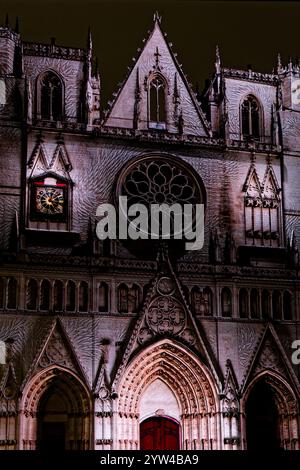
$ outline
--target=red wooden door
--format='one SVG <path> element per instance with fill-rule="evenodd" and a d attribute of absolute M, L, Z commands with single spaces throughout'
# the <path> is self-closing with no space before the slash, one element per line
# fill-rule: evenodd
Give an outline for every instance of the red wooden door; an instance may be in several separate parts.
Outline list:
<path fill-rule="evenodd" d="M 140 450 L 179 450 L 179 424 L 171 419 L 164 417 L 152 417 L 142 422 L 140 426 Z"/>

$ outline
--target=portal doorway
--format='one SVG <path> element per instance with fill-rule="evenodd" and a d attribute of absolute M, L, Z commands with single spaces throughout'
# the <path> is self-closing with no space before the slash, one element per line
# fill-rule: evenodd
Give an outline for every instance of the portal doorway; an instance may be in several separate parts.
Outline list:
<path fill-rule="evenodd" d="M 258 449 L 265 450 L 280 449 L 279 426 L 279 416 L 275 400 L 274 393 L 270 385 L 263 380 L 262 380 L 255 385 L 250 394 L 246 406 L 246 414 L 247 450 L 256 450 Z"/>
<path fill-rule="evenodd" d="M 59 389 L 55 387 L 50 387 L 49 389 L 42 398 L 39 406 L 38 417 L 39 417 L 38 424 L 38 447 L 42 450 L 65 450 L 66 446 L 66 439 L 68 423 L 68 404 L 65 398 Z"/>
<path fill-rule="evenodd" d="M 178 422 L 172 419 L 167 417 L 160 417 L 152 417 L 147 419 L 141 423 L 140 428 L 140 450 L 180 450 L 180 426 Z"/>

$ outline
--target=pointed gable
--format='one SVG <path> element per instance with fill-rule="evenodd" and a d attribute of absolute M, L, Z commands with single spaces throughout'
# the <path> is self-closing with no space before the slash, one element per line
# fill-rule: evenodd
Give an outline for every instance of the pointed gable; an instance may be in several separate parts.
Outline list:
<path fill-rule="evenodd" d="M 263 194 L 266 199 L 277 199 L 279 195 L 280 190 L 279 185 L 272 166 L 268 164 L 264 178 L 263 189 Z"/>
<path fill-rule="evenodd" d="M 221 372 L 216 367 L 209 354 L 204 336 L 204 334 L 196 323 L 184 294 L 182 287 L 174 272 L 167 254 L 162 251 L 160 254 L 159 270 L 150 287 L 146 296 L 142 310 L 136 321 L 126 347 L 121 363 L 114 381 L 116 382 L 133 356 L 148 345 L 163 338 L 173 338 L 177 341 L 196 351 L 198 355 L 202 358 L 203 362 L 209 366 L 213 373 L 217 382 L 221 384 Z"/>
<path fill-rule="evenodd" d="M 59 143 L 57 146 L 52 159 L 49 169 L 53 172 L 65 178 L 69 178 L 69 172 L 72 168 L 68 155 L 65 148 L 63 144 Z"/>
<path fill-rule="evenodd" d="M 247 197 L 257 199 L 261 197 L 261 187 L 258 175 L 257 174 L 254 164 L 251 164 L 246 180 L 244 184 L 243 191 L 246 193 Z"/>
<path fill-rule="evenodd" d="M 58 142 L 54 152 L 52 158 L 49 158 L 47 154 L 46 149 L 41 139 L 39 139 L 29 159 L 28 164 L 29 169 L 31 170 L 28 176 L 31 179 L 42 176 L 46 175 L 48 173 L 54 176 L 61 177 L 66 180 L 70 180 L 70 176 L 69 172 L 73 169 L 67 152 L 64 143 L 60 141 Z"/>
<path fill-rule="evenodd" d="M 53 323 L 47 336 L 37 354 L 34 361 L 23 382 L 23 387 L 27 383 L 30 377 L 41 370 L 50 366 L 55 365 L 71 370 L 83 378 L 87 384 L 86 375 L 78 359 L 70 339 L 67 334 L 60 320 L 56 319 Z"/>
<path fill-rule="evenodd" d="M 278 374 L 294 384 L 298 391 L 300 390 L 299 382 L 295 373 L 290 363 L 290 358 L 287 357 L 286 353 L 274 328 L 271 324 L 268 323 L 256 350 L 250 366 L 246 374 L 244 382 L 243 381 L 242 391 L 245 390 L 250 381 L 261 373 L 268 371 Z"/>
<path fill-rule="evenodd" d="M 42 142 L 40 140 L 36 145 L 28 162 L 28 166 L 31 170 L 31 172 L 30 177 L 34 177 L 43 174 L 47 171 L 48 167 L 48 160 L 47 156 L 46 151 Z"/>
<path fill-rule="evenodd" d="M 189 134 L 199 136 L 210 136 L 210 126 L 205 117 L 196 98 L 189 85 L 186 78 L 171 49 L 171 45 L 167 43 L 160 26 L 160 20 L 156 15 L 153 29 L 148 38 L 134 65 L 127 75 L 123 84 L 116 95 L 105 120 L 105 126 L 132 128 L 143 130 L 154 127 L 149 124 L 150 118 L 149 114 L 150 86 L 151 81 L 159 79 L 164 87 L 165 126 L 159 128 L 168 132 L 175 133 Z"/>

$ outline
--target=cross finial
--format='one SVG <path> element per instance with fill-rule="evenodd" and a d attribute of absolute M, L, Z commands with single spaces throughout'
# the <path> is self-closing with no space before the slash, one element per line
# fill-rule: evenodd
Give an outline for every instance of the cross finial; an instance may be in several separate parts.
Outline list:
<path fill-rule="evenodd" d="M 160 23 L 161 23 L 162 16 L 160 16 L 158 12 L 157 10 L 154 14 L 153 20 L 155 24 L 157 22 Z"/>

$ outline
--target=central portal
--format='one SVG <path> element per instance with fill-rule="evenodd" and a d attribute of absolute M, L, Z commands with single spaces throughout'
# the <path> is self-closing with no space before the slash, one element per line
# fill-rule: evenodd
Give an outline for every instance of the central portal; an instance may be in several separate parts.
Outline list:
<path fill-rule="evenodd" d="M 179 442 L 180 428 L 179 424 L 175 420 L 165 417 L 151 417 L 142 422 L 140 426 L 140 450 L 179 450 L 180 446 Z"/>

